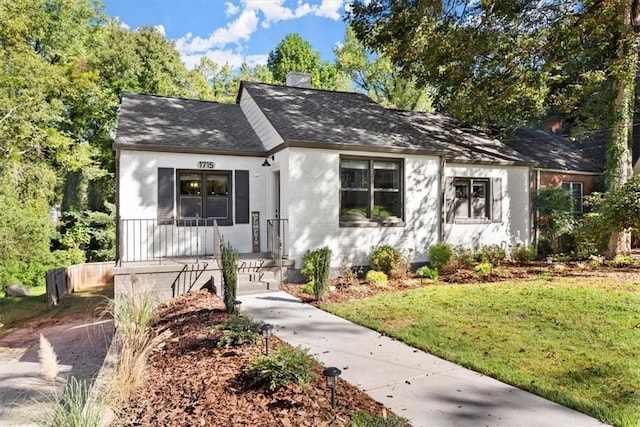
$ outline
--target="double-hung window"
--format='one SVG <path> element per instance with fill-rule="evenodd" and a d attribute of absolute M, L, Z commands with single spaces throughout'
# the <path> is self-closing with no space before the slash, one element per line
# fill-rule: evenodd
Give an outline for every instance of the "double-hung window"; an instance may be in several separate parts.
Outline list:
<path fill-rule="evenodd" d="M 446 192 L 447 222 L 452 223 L 475 223 L 498 222 L 502 222 L 502 186 L 500 178 L 483 178 L 449 177 L 446 182 Z"/>
<path fill-rule="evenodd" d="M 400 223 L 403 216 L 403 164 L 401 160 L 381 159 L 341 158 L 340 163 L 340 178 L 341 182 L 340 203 L 340 222 L 344 225 L 351 223 L 365 222 Z"/>
<path fill-rule="evenodd" d="M 578 214 L 583 213 L 583 184 L 580 182 L 562 182 L 562 188 L 567 191 L 571 194 L 573 209 L 573 213 Z"/>
<path fill-rule="evenodd" d="M 222 225 L 232 222 L 231 173 L 218 171 L 214 172 L 188 171 L 178 171 L 177 178 L 177 206 L 179 220 L 206 220 L 206 224 L 212 223 L 214 218 Z"/>

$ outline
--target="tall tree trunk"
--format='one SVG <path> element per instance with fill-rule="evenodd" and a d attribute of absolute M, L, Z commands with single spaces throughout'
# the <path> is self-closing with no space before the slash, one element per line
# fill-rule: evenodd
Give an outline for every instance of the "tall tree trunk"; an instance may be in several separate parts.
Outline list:
<path fill-rule="evenodd" d="M 633 173 L 631 156 L 636 75 L 638 62 L 638 35 L 636 30 L 640 21 L 638 16 L 640 0 L 617 0 L 620 35 L 617 48 L 617 60 L 612 69 L 612 74 L 615 80 L 616 98 L 614 102 L 612 133 L 607 149 L 607 186 L 610 191 L 621 187 Z M 611 258 L 620 253 L 630 253 L 631 232 L 624 230 L 612 233 L 609 240 L 607 257 Z"/>

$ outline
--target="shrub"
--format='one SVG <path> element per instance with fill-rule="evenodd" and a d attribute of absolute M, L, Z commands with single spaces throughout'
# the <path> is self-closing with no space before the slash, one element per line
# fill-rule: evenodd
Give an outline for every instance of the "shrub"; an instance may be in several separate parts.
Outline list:
<path fill-rule="evenodd" d="M 240 346 L 257 343 L 260 339 L 261 335 L 261 327 L 263 322 L 254 320 L 248 316 L 243 315 L 241 316 L 233 316 L 223 323 L 212 328 L 215 330 L 222 330 L 223 332 L 216 342 L 216 346 L 219 347 Z"/>
<path fill-rule="evenodd" d="M 457 266 L 461 268 L 470 269 L 474 265 L 475 261 L 474 250 L 458 245 L 453 248 L 453 261 Z"/>
<path fill-rule="evenodd" d="M 374 270 L 383 272 L 387 275 L 395 275 L 400 273 L 404 266 L 404 261 L 399 251 L 394 247 L 387 245 L 375 247 L 371 255 L 371 266 Z"/>
<path fill-rule="evenodd" d="M 614 257 L 615 258 L 611 261 L 611 265 L 614 267 L 624 267 L 633 266 L 637 263 L 636 262 L 634 258 L 630 256 L 619 254 Z"/>
<path fill-rule="evenodd" d="M 453 251 L 450 245 L 444 242 L 440 242 L 430 246 L 429 251 L 429 263 L 433 268 L 438 269 L 444 266 L 448 265 L 453 255 Z"/>
<path fill-rule="evenodd" d="M 511 259 L 521 264 L 528 263 L 534 260 L 536 255 L 535 248 L 531 245 L 527 246 L 523 245 L 517 245 L 511 252 Z"/>
<path fill-rule="evenodd" d="M 55 395 L 51 402 L 46 403 L 42 413 L 37 414 L 39 419 L 35 425 L 46 426 L 63 426 L 102 427 L 106 408 L 105 404 L 91 396 L 91 389 L 85 380 L 79 381 L 74 377 L 70 377 L 65 386 L 61 396 Z"/>
<path fill-rule="evenodd" d="M 482 262 L 486 262 L 499 265 L 503 261 L 506 259 L 506 252 L 504 248 L 500 245 L 496 244 L 490 245 L 483 245 L 480 249 L 480 254 Z"/>
<path fill-rule="evenodd" d="M 354 414 L 351 421 L 351 427 L 408 427 L 411 425 L 408 420 L 393 414 L 387 414 L 386 412 L 381 415 L 373 414 L 363 411 L 361 411 Z"/>
<path fill-rule="evenodd" d="M 420 269 L 419 270 L 419 274 L 424 278 L 430 279 L 435 281 L 438 280 L 439 275 L 437 270 L 429 267 L 430 266 L 424 266 Z"/>
<path fill-rule="evenodd" d="M 234 313 L 234 301 L 236 300 L 237 284 L 238 259 L 238 255 L 229 242 L 228 245 L 223 247 L 221 255 L 222 259 L 222 269 L 224 292 L 224 303 L 228 314 Z"/>
<path fill-rule="evenodd" d="M 302 267 L 300 272 L 304 277 L 307 283 L 311 283 L 313 286 L 314 274 L 315 258 L 317 255 L 317 251 L 307 251 L 302 258 Z"/>
<path fill-rule="evenodd" d="M 303 386 L 309 383 L 316 377 L 313 368 L 317 362 L 309 355 L 307 351 L 299 347 L 295 348 L 283 345 L 276 348 L 274 352 L 268 356 L 260 356 L 243 369 L 243 375 L 248 387 L 254 387 L 265 386 L 270 393 L 285 385 L 292 383 L 296 383 Z"/>
<path fill-rule="evenodd" d="M 475 272 L 480 274 L 481 276 L 485 276 L 490 274 L 492 270 L 492 264 L 488 262 L 485 262 L 478 264 L 474 269 Z"/>
<path fill-rule="evenodd" d="M 330 271 L 331 254 L 332 254 L 331 250 L 327 247 L 323 247 L 314 251 L 315 253 L 312 258 L 313 260 L 313 283 L 315 296 L 317 300 L 322 301 L 328 291 L 328 282 Z"/>
<path fill-rule="evenodd" d="M 383 271 L 368 270 L 367 274 L 365 279 L 367 283 L 375 285 L 375 286 L 384 287 L 387 285 L 388 281 L 387 275 Z"/>
<path fill-rule="evenodd" d="M 300 287 L 301 292 L 306 293 L 304 294 L 314 295 L 314 287 L 312 283 L 308 283 Z"/>

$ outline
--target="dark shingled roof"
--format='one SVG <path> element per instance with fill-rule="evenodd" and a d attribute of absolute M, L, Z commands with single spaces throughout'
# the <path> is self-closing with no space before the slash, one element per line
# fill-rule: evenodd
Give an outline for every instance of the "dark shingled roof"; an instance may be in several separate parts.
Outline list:
<path fill-rule="evenodd" d="M 526 128 L 518 128 L 511 132 L 509 136 L 508 146 L 516 150 L 535 161 L 541 169 L 565 171 L 569 172 L 574 171 L 578 172 L 603 173 L 603 166 L 595 159 L 582 150 L 580 144 L 571 142 L 560 135 L 551 132 Z"/>
<path fill-rule="evenodd" d="M 121 101 L 115 145 L 117 148 L 166 150 L 171 151 L 208 152 L 213 151 L 246 154 L 265 154 L 265 148 L 243 114 L 239 105 L 164 97 L 141 94 L 124 93 Z"/>
<path fill-rule="evenodd" d="M 312 146 L 320 144 L 345 148 L 358 147 L 379 150 L 410 150 L 444 155 L 447 159 L 462 162 L 505 163 L 525 163 L 529 160 L 478 130 L 461 128 L 454 119 L 441 115 L 391 110 L 382 107 L 364 94 L 321 90 L 248 82 L 242 82 L 243 86 L 288 145 L 292 143 Z"/>

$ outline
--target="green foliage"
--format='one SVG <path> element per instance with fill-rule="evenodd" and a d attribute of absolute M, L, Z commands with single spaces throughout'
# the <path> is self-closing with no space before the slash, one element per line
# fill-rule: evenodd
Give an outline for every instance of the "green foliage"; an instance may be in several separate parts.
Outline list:
<path fill-rule="evenodd" d="M 216 346 L 219 347 L 240 346 L 254 344 L 260 341 L 261 335 L 261 328 L 263 322 L 254 320 L 248 316 L 243 315 L 239 316 L 232 316 L 222 324 L 211 329 L 218 330 L 223 330 L 222 335 L 216 340 Z"/>
<path fill-rule="evenodd" d="M 534 260 L 536 255 L 535 247 L 531 245 L 527 246 L 521 244 L 514 247 L 511 252 L 511 259 L 519 263 L 524 264 L 528 263 Z"/>
<path fill-rule="evenodd" d="M 308 353 L 307 351 L 299 347 L 293 348 L 285 345 L 281 345 L 274 350 L 269 356 L 260 356 L 248 365 L 243 368 L 243 375 L 246 381 L 247 387 L 256 387 L 263 386 L 270 392 L 274 392 L 279 388 L 288 384 L 295 383 L 303 386 L 309 383 L 315 378 L 315 374 L 313 370 L 317 363 Z"/>
<path fill-rule="evenodd" d="M 453 254 L 452 258 L 455 265 L 461 268 L 470 269 L 474 265 L 475 261 L 475 255 L 473 250 L 460 245 L 458 245 L 453 248 Z"/>
<path fill-rule="evenodd" d="M 482 262 L 474 267 L 474 271 L 482 276 L 485 276 L 491 274 L 493 267 L 491 263 L 489 262 Z"/>
<path fill-rule="evenodd" d="M 328 281 L 330 272 L 331 257 L 332 253 L 328 246 L 315 250 L 315 254 L 312 258 L 314 263 L 313 270 L 313 283 L 315 296 L 317 300 L 322 301 L 329 289 Z"/>
<path fill-rule="evenodd" d="M 45 403 L 44 412 L 35 425 L 46 427 L 56 427 L 60 426 L 71 427 L 103 427 L 103 418 L 106 412 L 106 406 L 91 396 L 91 388 L 85 380 L 79 380 L 72 376 L 66 383 L 63 391 L 62 396 L 54 396 L 51 402 Z"/>
<path fill-rule="evenodd" d="M 423 266 L 419 271 L 420 276 L 431 280 L 437 281 L 439 277 L 438 270 L 434 268 L 430 268 L 429 266 Z"/>
<path fill-rule="evenodd" d="M 352 416 L 350 427 L 408 427 L 411 425 L 407 419 L 398 416 L 394 414 L 387 414 L 387 413 L 380 415 L 363 411 L 359 411 Z"/>
<path fill-rule="evenodd" d="M 444 242 L 440 242 L 430 246 L 429 251 L 429 263 L 433 268 L 438 269 L 445 266 L 449 264 L 453 255 L 453 251 L 450 245 Z"/>
<path fill-rule="evenodd" d="M 314 277 L 314 272 L 316 260 L 315 259 L 319 253 L 316 251 L 306 251 L 302 258 L 302 267 L 300 271 L 303 276 L 307 282 L 313 285 Z"/>
<path fill-rule="evenodd" d="M 636 261 L 633 257 L 626 255 L 618 254 L 613 258 L 615 259 L 611 260 L 610 264 L 615 267 L 625 267 L 634 266 L 636 265 Z"/>
<path fill-rule="evenodd" d="M 405 262 L 399 251 L 394 247 L 387 245 L 382 245 L 374 248 L 370 258 L 372 268 L 377 271 L 381 271 L 390 276 L 398 275 L 405 267 Z"/>
<path fill-rule="evenodd" d="M 388 283 L 388 277 L 383 271 L 369 270 L 366 275 L 365 280 L 367 283 L 372 284 L 379 287 L 386 287 Z"/>
<path fill-rule="evenodd" d="M 238 260 L 238 254 L 232 247 L 229 242 L 227 246 L 223 246 L 221 255 L 222 259 L 222 269 L 224 293 L 224 302 L 227 313 L 233 314 L 234 310 L 234 301 L 236 300 L 237 284 Z"/>
<path fill-rule="evenodd" d="M 593 210 L 602 217 L 601 225 L 605 226 L 608 231 L 621 231 L 627 229 L 633 229 L 640 230 L 640 175 L 633 175 L 626 183 L 616 190 L 605 193 L 599 201 L 596 196 L 589 199 Z"/>
<path fill-rule="evenodd" d="M 559 187 L 541 187 L 536 198 L 536 204 L 540 215 L 538 225 L 542 238 L 547 239 L 550 243 L 554 252 L 561 250 L 560 240 L 561 236 L 570 234 L 576 225 L 576 221 L 572 212 L 573 206 L 571 196 L 569 192 Z"/>
<path fill-rule="evenodd" d="M 313 283 L 308 283 L 300 287 L 301 292 L 311 295 L 315 295 L 314 287 Z"/>
<path fill-rule="evenodd" d="M 491 264 L 498 265 L 506 259 L 506 253 L 505 249 L 501 245 L 495 244 L 490 245 L 482 245 L 479 251 L 480 259 L 483 262 L 488 262 Z"/>

